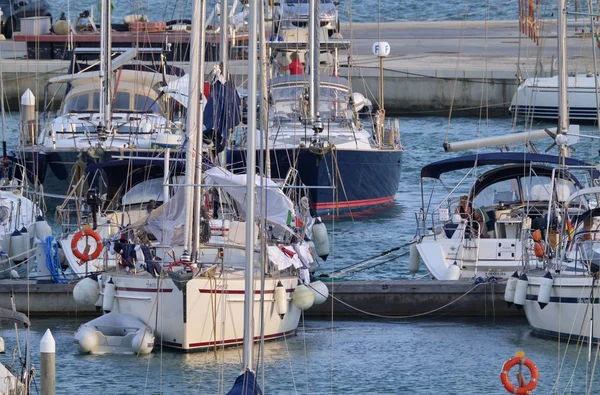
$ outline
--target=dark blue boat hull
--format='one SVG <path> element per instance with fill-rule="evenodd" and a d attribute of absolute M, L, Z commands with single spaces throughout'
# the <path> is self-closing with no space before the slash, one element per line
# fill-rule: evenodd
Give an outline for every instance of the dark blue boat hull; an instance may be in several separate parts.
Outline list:
<path fill-rule="evenodd" d="M 306 147 L 293 150 L 283 149 L 271 150 L 271 177 L 284 179 L 292 164 L 298 170 L 301 181 L 310 190 L 311 207 L 317 215 L 327 218 L 360 214 L 379 208 L 393 204 L 400 178 L 401 169 L 402 151 L 352 150 L 333 150 L 323 155 L 315 154 Z M 232 150 L 229 154 L 230 169 L 235 172 L 244 172 L 246 168 L 246 150 Z M 257 151 L 257 163 L 259 163 L 260 151 Z"/>

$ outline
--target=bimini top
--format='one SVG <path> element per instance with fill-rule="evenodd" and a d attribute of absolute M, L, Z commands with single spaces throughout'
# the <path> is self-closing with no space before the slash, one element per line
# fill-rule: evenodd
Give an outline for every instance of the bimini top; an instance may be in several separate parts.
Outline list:
<path fill-rule="evenodd" d="M 453 171 L 464 169 L 472 168 L 476 166 L 497 165 L 518 164 L 543 163 L 558 164 L 561 159 L 559 156 L 518 152 L 500 152 L 498 153 L 484 153 L 473 155 L 469 155 L 447 159 L 431 163 L 422 168 L 421 173 L 421 178 L 432 178 L 439 179 L 442 174 Z M 583 161 L 571 158 L 565 158 L 565 165 L 570 166 L 585 166 L 592 167 L 592 165 Z M 594 170 L 594 177 L 597 177 L 599 173 Z"/>

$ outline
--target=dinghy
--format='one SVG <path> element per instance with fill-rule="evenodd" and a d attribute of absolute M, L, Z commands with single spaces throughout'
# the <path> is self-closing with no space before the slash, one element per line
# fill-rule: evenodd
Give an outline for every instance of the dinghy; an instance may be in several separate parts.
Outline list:
<path fill-rule="evenodd" d="M 155 337 L 151 328 L 136 318 L 130 315 L 122 313 L 109 313 L 80 326 L 74 336 L 75 342 L 82 353 L 101 354 L 148 354 L 153 350 Z"/>

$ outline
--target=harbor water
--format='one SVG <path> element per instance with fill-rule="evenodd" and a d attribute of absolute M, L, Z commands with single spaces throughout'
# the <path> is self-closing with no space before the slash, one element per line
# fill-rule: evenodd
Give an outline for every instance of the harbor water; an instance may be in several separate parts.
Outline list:
<path fill-rule="evenodd" d="M 265 343 L 263 391 L 267 394 L 425 394 L 506 393 L 499 381 L 500 367 L 520 349 L 536 363 L 541 375 L 537 393 L 588 393 L 585 380 L 593 374 L 597 349 L 592 347 L 588 363 L 588 344 L 568 344 L 533 336 L 525 318 L 495 319 L 491 310 L 485 317 L 465 319 L 450 318 L 438 313 L 410 320 L 357 318 L 349 320 L 328 320 L 308 319 L 301 323 L 297 335 L 284 340 Z M 50 318 L 33 317 L 31 341 L 35 365 L 39 372 L 38 355 L 39 341 L 46 328 L 51 328 L 57 343 L 57 394 L 208 394 L 225 393 L 231 386 L 241 367 L 241 348 L 185 354 L 158 348 L 149 356 L 94 356 L 77 354 L 72 335 L 90 317 Z M 503 118 L 485 120 L 421 116 L 401 118 L 402 142 L 405 148 L 401 181 L 394 206 L 365 218 L 336 220 L 327 223 L 334 252 L 321 266 L 319 273 L 327 273 L 409 242 L 415 234 L 415 214 L 420 208 L 420 168 L 429 162 L 453 157 L 460 154 L 443 152 L 443 140 L 454 141 L 524 131 L 523 123 L 513 127 L 511 119 Z M 404 257 L 372 269 L 349 275 L 344 279 L 409 279 L 408 258 Z M 581 139 L 573 156 L 593 162 L 598 162 L 598 142 Z M 8 352 L 0 360 L 10 365 L 16 342 L 13 326 L 4 324 L 2 332 Z M 9 145 L 16 143 L 17 116 L 11 115 L 7 123 Z M 595 126 L 582 126 L 582 133 L 598 135 Z M 536 143 L 540 153 L 551 144 L 550 139 Z M 548 123 L 533 124 L 534 129 L 556 126 Z M 447 185 L 451 188 L 460 175 L 448 178 Z M 433 200 L 444 197 L 444 191 L 438 190 Z M 417 277 L 426 276 L 423 268 Z M 595 379 L 595 392 L 600 386 Z"/>
<path fill-rule="evenodd" d="M 383 2 L 379 0 L 367 0 L 361 1 L 341 0 L 338 7 L 340 20 L 345 23 L 351 19 L 354 22 L 394 22 L 399 21 L 474 20 L 500 20 L 517 19 L 518 2 L 514 0 L 478 0 L 461 4 L 431 0 L 420 1 L 416 0 L 394 0 Z M 148 15 L 151 21 L 165 21 L 179 19 L 189 19 L 191 12 L 192 0 L 171 0 L 163 3 L 158 7 L 152 5 L 148 2 L 129 2 L 113 1 L 112 20 L 116 23 L 125 16 L 131 14 L 143 14 Z M 99 2 L 95 0 L 84 0 L 73 3 L 66 0 L 51 2 L 51 12 L 56 20 L 63 11 L 74 21 L 80 13 L 93 7 L 98 10 Z M 539 11 L 543 17 L 550 17 L 556 5 L 548 5 L 544 4 Z M 208 1 L 207 7 L 209 13 L 219 1 Z M 100 15 L 98 11 L 94 11 L 98 20 Z"/>

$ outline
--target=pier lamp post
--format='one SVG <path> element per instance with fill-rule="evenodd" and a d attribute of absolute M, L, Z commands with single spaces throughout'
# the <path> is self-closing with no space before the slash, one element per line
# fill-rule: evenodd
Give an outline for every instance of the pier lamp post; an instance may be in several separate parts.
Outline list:
<path fill-rule="evenodd" d="M 384 101 L 384 73 L 383 62 L 384 58 L 390 54 L 390 47 L 389 43 L 385 42 L 375 42 L 373 45 L 373 51 L 374 55 L 378 56 L 379 60 L 379 103 L 377 133 L 378 131 L 378 145 L 382 149 L 385 116 Z"/>

